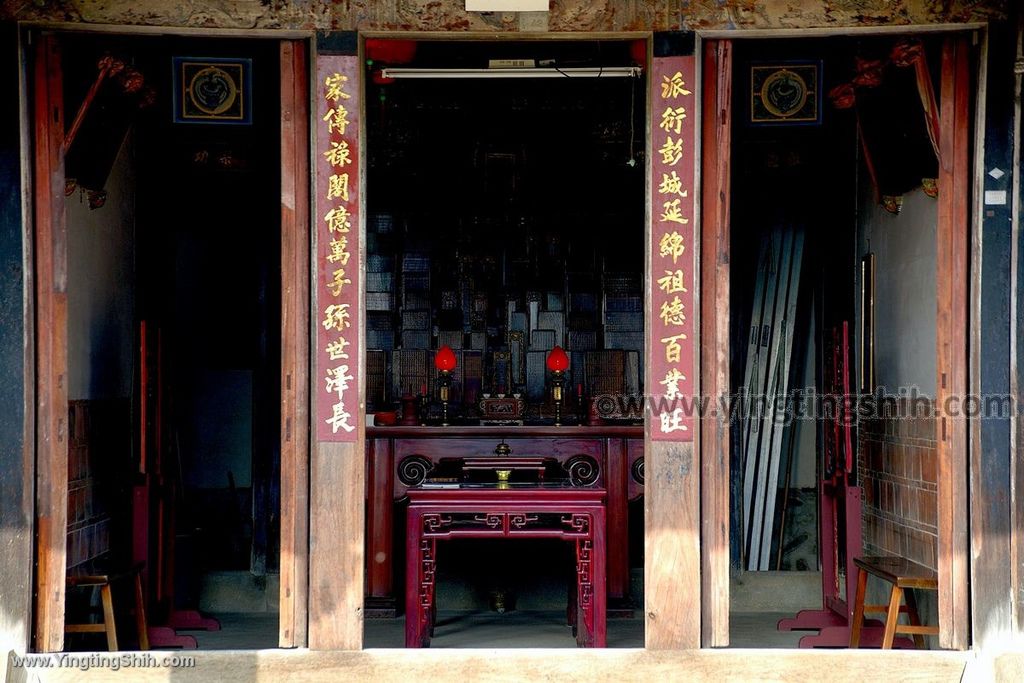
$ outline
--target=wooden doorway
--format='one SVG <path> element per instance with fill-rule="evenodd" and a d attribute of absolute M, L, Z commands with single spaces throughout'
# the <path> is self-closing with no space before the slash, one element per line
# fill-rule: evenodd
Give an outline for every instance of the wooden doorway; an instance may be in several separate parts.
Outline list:
<path fill-rule="evenodd" d="M 947 34 L 942 47 L 939 128 L 939 177 L 937 289 L 935 294 L 937 369 L 936 385 L 938 464 L 938 550 L 940 646 L 964 650 L 969 640 L 967 531 L 968 517 L 966 470 L 968 425 L 965 418 L 942 413 L 942 407 L 967 395 L 968 352 L 967 339 L 969 268 L 969 181 L 971 174 L 968 145 L 971 92 L 970 41 L 966 35 Z M 732 152 L 731 131 L 736 99 L 732 97 L 733 40 L 707 40 L 704 44 L 702 188 L 701 393 L 715 402 L 730 392 L 729 332 L 730 328 L 730 164 Z M 702 580 L 702 644 L 707 647 L 728 645 L 729 611 L 729 435 L 727 418 L 718 414 L 701 420 Z"/>
<path fill-rule="evenodd" d="M 22 97 L 29 97 L 34 147 L 34 265 L 36 353 L 36 558 L 33 648 L 42 652 L 60 651 L 64 647 L 65 577 L 67 563 L 68 485 L 68 238 L 65 214 L 65 136 L 61 34 L 44 31 L 31 32 L 28 86 Z M 308 345 L 304 342 L 308 323 L 309 166 L 308 157 L 308 39 L 304 34 L 273 34 L 280 45 L 281 147 L 281 354 L 281 418 L 280 435 L 281 469 L 281 536 L 280 646 L 304 646 L 306 639 L 308 440 Z M 205 33 L 182 31 L 183 36 L 206 37 Z M 124 32 L 98 27 L 96 33 Z"/>

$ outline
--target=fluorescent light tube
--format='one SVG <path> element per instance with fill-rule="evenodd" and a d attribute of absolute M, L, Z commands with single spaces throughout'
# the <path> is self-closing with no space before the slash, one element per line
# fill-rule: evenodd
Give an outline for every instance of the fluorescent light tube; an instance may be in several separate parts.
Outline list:
<path fill-rule="evenodd" d="M 527 68 L 461 69 L 383 68 L 381 74 L 382 78 L 399 79 L 471 79 L 494 78 L 607 78 L 639 76 L 643 70 L 638 66 L 610 67 Z"/>

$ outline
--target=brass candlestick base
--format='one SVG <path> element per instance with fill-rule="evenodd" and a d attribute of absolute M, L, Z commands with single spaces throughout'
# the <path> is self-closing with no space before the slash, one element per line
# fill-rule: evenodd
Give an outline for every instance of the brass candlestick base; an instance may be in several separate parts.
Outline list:
<path fill-rule="evenodd" d="M 555 413 L 555 426 L 561 426 L 562 422 L 562 413 L 563 391 L 565 380 L 564 372 L 560 371 L 552 371 L 552 395 Z"/>
<path fill-rule="evenodd" d="M 440 398 L 442 406 L 442 426 L 449 426 L 449 421 L 448 405 L 449 401 L 449 390 L 452 377 L 450 371 L 441 370 L 438 375 L 438 380 L 440 384 Z"/>
<path fill-rule="evenodd" d="M 502 589 L 498 589 L 491 593 L 491 609 L 500 614 L 505 613 L 509 608 L 509 596 L 506 591 Z"/>

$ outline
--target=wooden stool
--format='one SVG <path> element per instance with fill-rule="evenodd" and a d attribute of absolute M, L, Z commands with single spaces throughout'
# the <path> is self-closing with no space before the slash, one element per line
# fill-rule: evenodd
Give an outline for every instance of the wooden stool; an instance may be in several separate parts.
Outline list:
<path fill-rule="evenodd" d="M 854 558 L 858 571 L 857 590 L 849 644 L 850 648 L 859 648 L 865 612 L 887 613 L 881 649 L 891 649 L 896 633 L 912 635 L 918 649 L 924 648 L 923 635 L 938 635 L 939 627 L 921 625 L 914 596 L 913 589 L 920 589 L 937 591 L 937 576 L 935 571 L 904 558 L 892 556 L 875 556 Z M 869 573 L 893 584 L 888 605 L 864 605 L 867 580 Z M 908 614 L 909 625 L 898 624 L 900 612 Z M 900 605 L 904 599 L 906 604 Z"/>
<path fill-rule="evenodd" d="M 135 591 L 135 615 L 140 650 L 149 650 L 149 645 L 141 578 L 141 572 L 143 565 L 139 563 L 122 572 L 114 573 L 71 575 L 67 576 L 67 587 L 79 587 L 100 586 L 103 621 L 99 623 L 65 623 L 65 633 L 106 633 L 108 651 L 117 651 L 118 647 L 111 584 L 132 575 Z"/>

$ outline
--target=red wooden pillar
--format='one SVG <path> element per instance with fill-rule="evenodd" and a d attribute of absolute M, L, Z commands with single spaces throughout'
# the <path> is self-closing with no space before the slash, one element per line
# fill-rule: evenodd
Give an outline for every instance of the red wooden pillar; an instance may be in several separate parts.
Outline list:
<path fill-rule="evenodd" d="M 367 611 L 376 616 L 394 617 L 395 612 L 395 599 L 393 589 L 393 570 L 394 506 L 393 502 L 394 480 L 394 456 L 391 439 L 371 439 L 369 443 L 367 482 L 368 509 L 367 528 Z"/>
<path fill-rule="evenodd" d="M 67 437 L 68 408 L 67 378 L 67 269 L 64 182 L 63 80 L 60 45 L 54 35 L 39 36 L 34 53 L 33 111 L 34 125 L 35 242 L 36 374 L 36 548 L 34 648 L 44 653 L 63 649 L 66 563 L 68 446 Z"/>
<path fill-rule="evenodd" d="M 946 414 L 947 399 L 968 396 L 967 370 L 968 289 L 970 160 L 969 146 L 971 86 L 969 37 L 963 35 L 947 36 L 943 45 L 940 99 L 939 170 L 938 183 L 936 320 L 937 344 L 937 386 L 936 405 L 939 411 L 937 440 L 938 478 L 938 511 L 939 645 L 946 648 L 965 649 L 969 643 L 969 565 L 967 556 L 969 524 L 967 465 L 968 434 L 966 418 L 960 413 Z"/>
<path fill-rule="evenodd" d="M 606 457 L 606 489 L 608 494 L 607 507 L 607 533 L 609 541 L 607 548 L 607 579 L 609 606 L 612 609 L 623 607 L 629 596 L 629 553 L 628 530 L 628 497 L 627 493 L 629 472 L 625 439 L 617 438 L 608 438 L 605 443 Z"/>
<path fill-rule="evenodd" d="M 732 41 L 712 40 L 704 43 L 702 94 L 702 153 L 701 282 L 700 299 L 701 321 L 701 393 L 715 405 L 722 406 L 729 393 L 730 339 L 730 238 L 732 90 Z M 702 647 L 723 647 L 729 645 L 729 517 L 730 511 L 729 418 L 720 410 L 702 417 L 700 433 L 701 505 Z"/>

